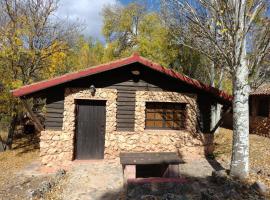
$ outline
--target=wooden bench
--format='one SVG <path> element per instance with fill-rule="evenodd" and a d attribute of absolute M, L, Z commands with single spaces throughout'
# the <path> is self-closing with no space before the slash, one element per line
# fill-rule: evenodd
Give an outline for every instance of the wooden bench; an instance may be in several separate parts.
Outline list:
<path fill-rule="evenodd" d="M 180 174 L 179 173 L 179 164 L 184 162 L 180 159 L 176 153 L 172 152 L 146 152 L 142 153 L 120 153 L 120 163 L 123 165 L 123 169 L 124 179 L 126 183 L 128 179 L 135 179 L 137 178 L 136 173 L 137 175 L 136 168 L 143 166 L 149 166 L 151 171 L 151 166 L 161 166 L 165 167 L 160 177 L 169 178 L 178 178 Z"/>

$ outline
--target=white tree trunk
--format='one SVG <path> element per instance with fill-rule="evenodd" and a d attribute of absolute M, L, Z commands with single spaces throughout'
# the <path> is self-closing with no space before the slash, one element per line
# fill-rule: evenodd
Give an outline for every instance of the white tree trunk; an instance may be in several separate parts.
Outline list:
<path fill-rule="evenodd" d="M 248 68 L 246 54 L 246 46 L 245 23 L 245 18 L 246 0 L 240 1 L 235 1 L 235 17 L 238 22 L 237 32 L 235 40 L 235 63 L 233 81 L 233 93 L 234 97 L 233 102 L 233 143 L 230 175 L 240 178 L 246 178 L 249 174 L 249 104 L 248 104 L 250 88 L 248 78 Z"/>
<path fill-rule="evenodd" d="M 233 112 L 233 144 L 232 153 L 231 166 L 231 170 L 230 175 L 240 178 L 246 178 L 249 173 L 249 106 L 248 101 L 249 95 L 248 74 L 248 70 L 247 65 L 243 64 L 239 68 L 236 73 L 233 81 L 234 83 L 234 89 Z"/>

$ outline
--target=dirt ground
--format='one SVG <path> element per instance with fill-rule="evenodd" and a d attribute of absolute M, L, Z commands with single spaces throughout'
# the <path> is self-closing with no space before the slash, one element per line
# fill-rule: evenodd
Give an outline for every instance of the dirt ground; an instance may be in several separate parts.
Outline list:
<path fill-rule="evenodd" d="M 24 173 L 27 168 L 33 164 L 39 162 L 39 155 L 38 138 L 30 136 L 19 138 L 14 141 L 13 150 L 0 153 L 0 199 L 29 199 L 29 191 L 38 187 L 41 182 L 49 179 L 49 175 L 39 176 Z M 108 195 L 117 195 L 119 191 L 115 189 L 121 185 L 117 184 L 113 188 L 111 185 L 118 181 L 121 172 L 118 167 L 113 164 L 111 166 L 111 171 L 115 172 L 113 178 L 110 178 L 106 176 L 106 165 L 103 169 L 99 166 L 94 167 L 96 164 L 90 164 L 90 166 L 84 165 L 79 165 L 78 170 L 71 171 L 67 173 L 66 177 L 47 195 L 47 199 L 62 199 L 63 194 L 66 195 L 66 199 L 70 199 L 72 193 L 70 188 L 78 189 L 76 198 L 87 199 L 87 195 L 91 193 L 91 196 L 100 195 L 102 191 L 97 191 L 97 188 L 102 188 L 107 191 L 113 190 L 118 192 L 111 194 L 108 192 L 104 198 L 106 199 Z M 270 188 L 270 139 L 255 135 L 250 135 L 250 177 L 249 181 L 253 182 L 258 180 L 264 183 Z M 214 157 L 225 169 L 229 169 L 232 138 L 232 131 L 224 129 L 220 129 L 220 133 L 215 136 L 215 141 L 216 147 Z M 205 184 L 206 179 L 203 177 L 209 177 L 213 169 L 213 165 L 204 159 L 181 165 L 181 171 L 193 176 L 196 175 L 196 180 L 204 180 L 199 182 Z M 99 173 L 106 177 L 103 182 L 99 176 Z M 91 184 L 83 184 L 84 181 Z M 78 182 L 77 186 L 74 182 Z M 137 192 L 137 188 L 133 190 Z"/>
<path fill-rule="evenodd" d="M 107 160 L 100 160 L 96 161 L 75 161 L 72 168 L 68 173 L 66 178 L 51 192 L 47 195 L 47 199 L 56 200 L 69 200 L 73 199 L 88 200 L 114 200 L 118 199 L 121 195 L 121 189 L 123 186 L 123 182 L 122 167 L 119 160 L 105 161 Z"/>
<path fill-rule="evenodd" d="M 232 186 L 235 182 L 231 181 L 223 183 L 219 185 L 211 182 L 211 175 L 213 170 L 225 169 L 229 169 L 230 158 L 232 137 L 232 130 L 221 129 L 219 134 L 215 138 L 216 147 L 214 155 L 216 159 L 207 159 L 203 158 L 194 160 L 180 165 L 180 172 L 189 184 L 176 185 L 170 184 L 160 186 L 150 187 L 148 185 L 134 186 L 127 192 L 128 197 L 120 198 L 121 190 L 121 184 L 117 184 L 121 181 L 121 168 L 118 161 L 116 164 L 100 163 L 86 163 L 74 166 L 72 170 L 68 172 L 67 177 L 55 188 L 48 194 L 47 199 L 53 200 L 56 199 L 86 199 L 90 200 L 129 199 L 167 199 L 187 199 L 200 199 L 202 191 L 206 191 L 206 195 L 211 194 L 217 195 L 217 199 L 223 199 L 224 191 L 229 198 L 233 193 L 236 197 L 228 199 L 265 199 L 255 195 L 248 189 L 243 189 L 241 185 L 239 190 Z M 251 176 L 247 183 L 242 185 L 251 184 L 258 180 L 269 186 L 269 169 L 270 162 L 269 158 L 270 146 L 270 139 L 254 135 L 250 135 L 250 139 L 251 147 L 250 151 L 251 159 Z M 159 187 L 163 188 L 160 195 L 158 190 L 154 187 Z M 164 195 L 162 191 L 167 191 Z M 236 188 L 240 186 L 236 184 Z"/>
<path fill-rule="evenodd" d="M 36 176 L 32 174 L 25 174 L 25 168 L 29 167 L 34 162 L 38 162 L 39 153 L 38 138 L 32 135 L 28 135 L 14 140 L 13 150 L 6 151 L 0 153 L 0 199 L 14 200 L 29 199 L 28 194 L 31 189 L 35 189 L 41 182 L 48 179 L 48 176 Z"/>
<path fill-rule="evenodd" d="M 268 138 L 252 134 L 250 134 L 250 181 L 253 182 L 258 180 L 264 183 L 270 188 L 270 138 Z M 227 129 L 220 129 L 220 131 L 215 137 L 215 150 L 214 155 L 218 161 L 224 165 L 229 170 L 230 159 L 231 161 L 232 139 L 232 131 Z"/>

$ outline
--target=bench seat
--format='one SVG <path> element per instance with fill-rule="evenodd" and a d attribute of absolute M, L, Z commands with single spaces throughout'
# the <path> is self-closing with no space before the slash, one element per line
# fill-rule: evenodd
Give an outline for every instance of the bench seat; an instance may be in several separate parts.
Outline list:
<path fill-rule="evenodd" d="M 183 160 L 181 160 L 177 154 L 173 152 L 146 152 L 142 153 L 120 153 L 120 163 L 123 165 L 127 165 L 152 164 L 179 164 L 184 163 Z"/>
<path fill-rule="evenodd" d="M 127 183 L 127 180 L 136 179 L 142 177 L 146 177 L 151 178 L 151 177 L 156 168 L 158 170 L 156 175 L 156 173 L 154 173 L 155 178 L 156 177 L 165 178 L 179 178 L 180 175 L 179 170 L 179 164 L 184 163 L 182 159 L 180 159 L 178 155 L 176 153 L 172 152 L 147 152 L 137 153 L 133 152 L 135 153 L 120 153 L 120 163 L 123 165 L 124 182 Z M 141 171 L 137 171 L 137 170 L 141 170 Z"/>

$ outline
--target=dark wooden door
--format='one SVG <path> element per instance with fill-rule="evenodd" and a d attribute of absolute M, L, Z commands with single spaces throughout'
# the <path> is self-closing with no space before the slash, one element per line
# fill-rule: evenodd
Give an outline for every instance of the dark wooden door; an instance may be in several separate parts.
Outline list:
<path fill-rule="evenodd" d="M 103 159 L 104 157 L 105 130 L 105 101 L 99 101 L 78 100 L 77 105 L 76 140 L 76 159 Z"/>

